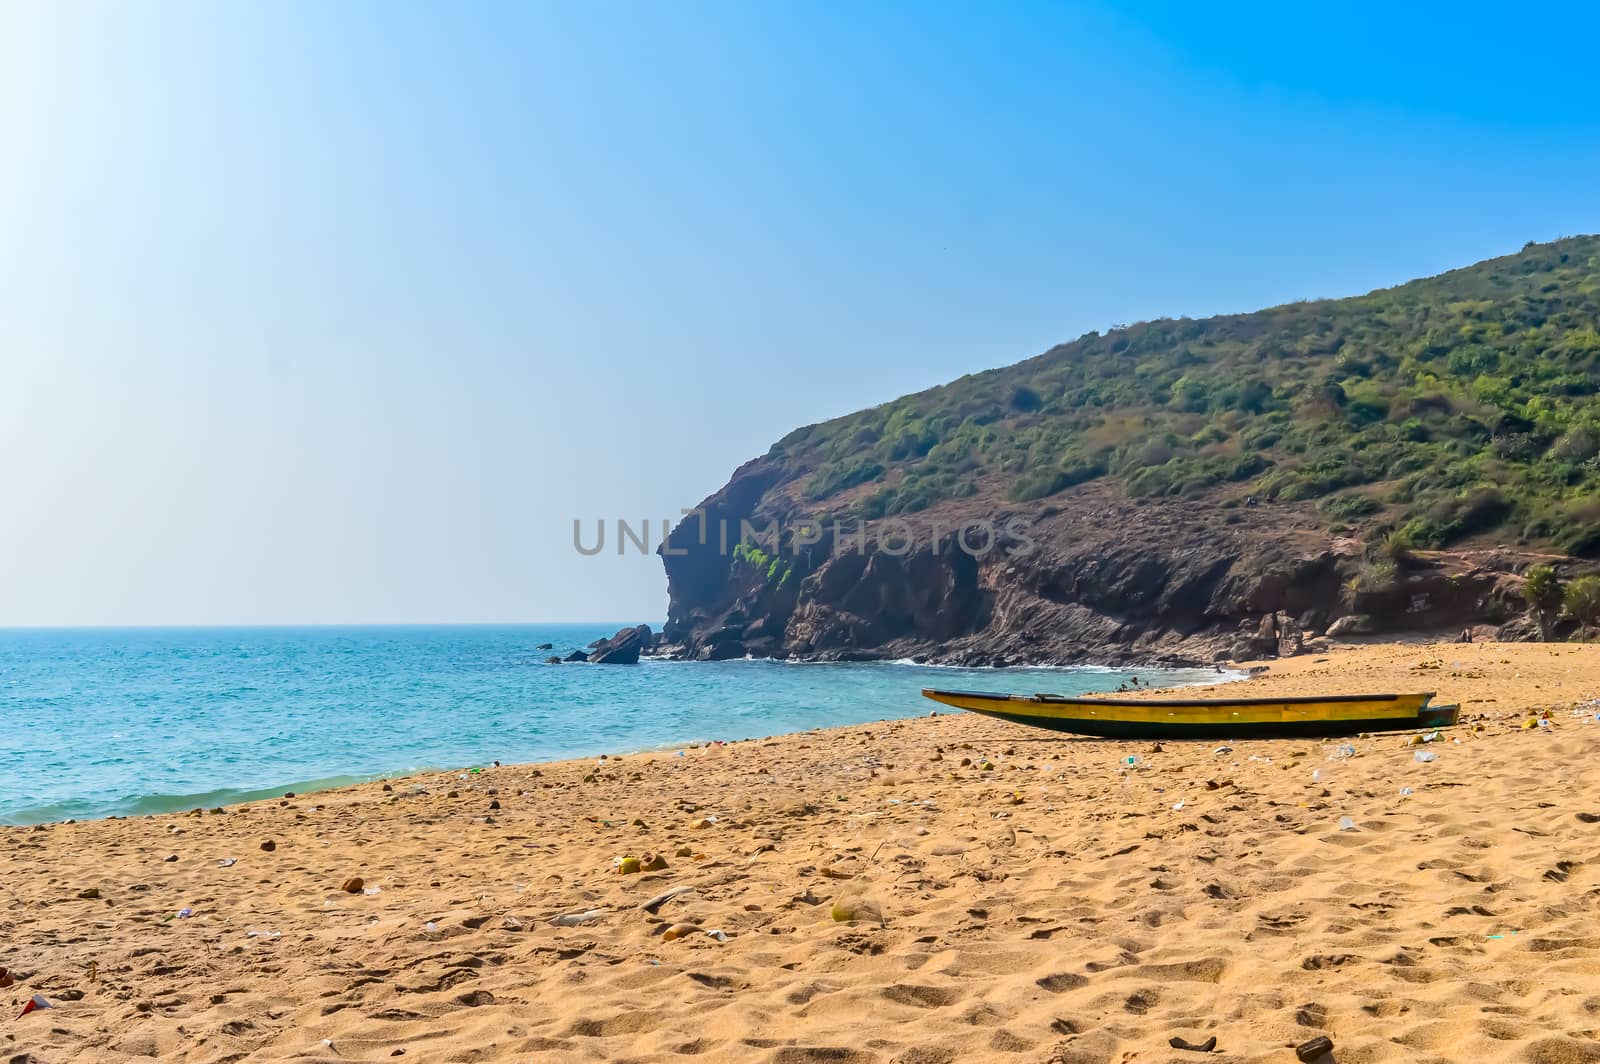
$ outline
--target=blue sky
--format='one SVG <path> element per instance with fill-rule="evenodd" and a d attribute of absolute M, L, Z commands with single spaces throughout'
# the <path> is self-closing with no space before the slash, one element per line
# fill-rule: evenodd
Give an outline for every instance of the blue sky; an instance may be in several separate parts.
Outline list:
<path fill-rule="evenodd" d="M 0 625 L 643 619 L 665 614 L 658 559 L 576 555 L 572 519 L 667 517 L 699 500 L 790 429 L 1022 357 L 1094 328 L 1161 315 L 1203 315 L 1385 286 L 1600 225 L 1600 97 L 1591 51 L 1600 19 L 1586 8 L 965 4 L 156 4 L 0 6 L 0 468 Z"/>

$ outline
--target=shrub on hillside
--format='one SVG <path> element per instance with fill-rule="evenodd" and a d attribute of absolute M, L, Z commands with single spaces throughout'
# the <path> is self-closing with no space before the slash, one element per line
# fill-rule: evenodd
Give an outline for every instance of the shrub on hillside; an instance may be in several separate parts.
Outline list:
<path fill-rule="evenodd" d="M 1330 518 L 1346 521 L 1376 513 L 1381 507 L 1377 500 L 1369 496 L 1356 493 L 1349 493 L 1326 498 L 1319 503 L 1319 509 Z"/>
<path fill-rule="evenodd" d="M 1530 569 L 1525 580 L 1523 594 L 1534 614 L 1544 639 L 1548 642 L 1552 621 L 1565 602 L 1565 590 L 1552 566 L 1540 565 Z"/>
<path fill-rule="evenodd" d="M 1600 576 L 1588 575 L 1572 581 L 1566 588 L 1563 599 L 1564 607 L 1567 613 L 1581 624 L 1588 626 L 1600 625 Z"/>

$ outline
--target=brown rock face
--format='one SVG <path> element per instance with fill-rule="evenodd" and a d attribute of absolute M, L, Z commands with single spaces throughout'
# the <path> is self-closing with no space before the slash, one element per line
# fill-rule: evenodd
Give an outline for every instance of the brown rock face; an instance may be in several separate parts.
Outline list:
<path fill-rule="evenodd" d="M 680 656 L 708 660 L 747 655 L 842 660 L 903 658 L 978 665 L 1037 663 L 1201 663 L 1299 653 L 1338 620 L 1344 631 L 1438 631 L 1481 622 L 1499 624 L 1521 608 L 1504 572 L 1481 569 L 1449 555 L 1414 560 L 1381 592 L 1351 591 L 1362 562 L 1360 543 L 1332 538 L 1309 506 L 1254 502 L 1219 494 L 1200 499 L 1131 500 L 1106 483 L 1087 484 L 1031 505 L 973 496 L 899 518 L 864 523 L 848 515 L 849 492 L 820 504 L 804 499 L 801 474 L 767 457 L 742 466 L 730 482 L 673 531 L 662 551 L 671 604 L 661 640 Z"/>

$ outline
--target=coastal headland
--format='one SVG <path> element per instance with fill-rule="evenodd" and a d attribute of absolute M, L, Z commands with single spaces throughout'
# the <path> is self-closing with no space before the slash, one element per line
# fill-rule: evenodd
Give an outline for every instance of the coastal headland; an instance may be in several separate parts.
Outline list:
<path fill-rule="evenodd" d="M 1083 662 L 1193 665 L 1315 651 L 1362 634 L 1409 638 L 1594 639 L 1600 628 L 1600 423 L 1593 418 L 1600 363 L 1594 327 L 1600 308 L 1600 236 L 1528 245 L 1516 253 L 1352 298 L 1312 301 L 1202 319 L 1164 318 L 1087 334 L 1030 358 L 795 430 L 741 466 L 658 542 L 671 596 L 660 652 L 704 661 L 749 656 L 824 660 L 912 659 L 976 666 Z M 1578 591 L 1530 610 L 1529 585 L 1547 571 Z"/>
<path fill-rule="evenodd" d="M 1600 1061 L 1600 943 L 1592 915 L 1600 888 L 1599 645 L 1479 643 L 1350 647 L 1279 661 L 1226 693 L 1428 690 L 1463 704 L 1463 723 L 1421 746 L 1409 735 L 1218 744 L 1081 741 L 964 715 L 942 715 L 653 753 L 535 765 L 484 765 L 187 814 L 1 829 L 0 1058 L 13 1061 L 739 1060 L 797 1062 L 1295 1060 L 1293 1046 L 1327 1035 L 1337 1061 Z M 1172 1047 L 1217 1038 L 1209 1057 Z M 34 994 L 53 1006 L 17 1016 Z"/>

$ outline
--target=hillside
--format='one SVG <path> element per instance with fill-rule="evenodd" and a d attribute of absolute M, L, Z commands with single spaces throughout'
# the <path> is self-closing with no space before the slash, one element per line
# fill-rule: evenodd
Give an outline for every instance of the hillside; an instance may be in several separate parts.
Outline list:
<path fill-rule="evenodd" d="M 1136 643 L 1190 657 L 1196 635 L 1234 630 L 1278 609 L 1316 629 L 1350 613 L 1355 627 L 1397 627 L 1383 596 L 1406 599 L 1404 627 L 1506 620 L 1516 606 L 1505 582 L 1535 554 L 1600 557 L 1600 274 L 1600 237 L 1573 237 L 1361 297 L 1290 304 L 1248 314 L 1148 322 L 1079 338 L 1016 365 L 979 374 L 787 435 L 704 505 L 717 520 L 780 520 L 785 538 L 722 555 L 681 529 L 673 542 L 688 554 L 665 558 L 673 604 L 666 637 L 702 657 L 723 643 L 756 653 L 844 656 L 908 651 L 956 658 L 1118 656 Z M 908 556 L 885 559 L 870 529 L 890 517 L 951 528 L 1002 517 L 1036 531 L 1004 559 L 980 558 L 970 574 L 934 532 Z M 1260 592 L 1264 574 L 1300 573 L 1307 563 L 1323 576 L 1305 604 Z M 1441 612 L 1427 572 L 1461 579 L 1472 573 L 1477 594 Z M 820 543 L 795 542 L 789 528 L 809 518 L 829 529 Z M 868 532 L 863 543 L 834 541 L 833 525 Z M 936 575 L 957 598 L 929 596 Z M 1419 579 L 1431 605 L 1414 609 Z"/>

